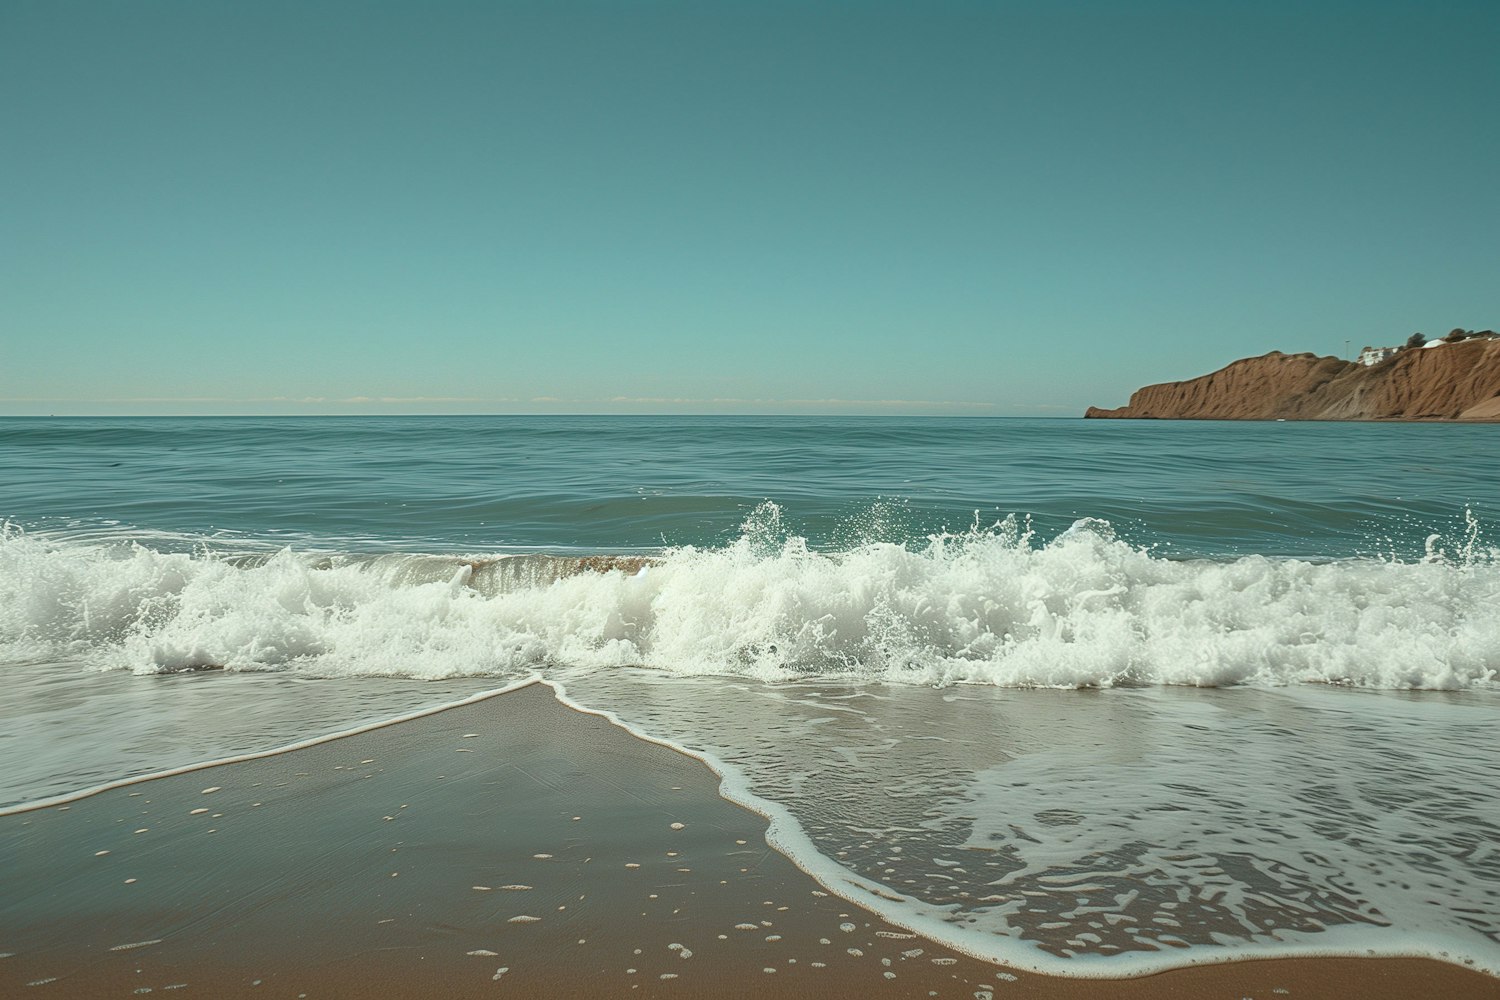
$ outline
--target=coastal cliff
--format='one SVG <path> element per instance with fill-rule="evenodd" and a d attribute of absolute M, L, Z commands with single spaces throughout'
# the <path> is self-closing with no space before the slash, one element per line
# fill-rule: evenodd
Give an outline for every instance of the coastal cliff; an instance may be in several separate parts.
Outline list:
<path fill-rule="evenodd" d="M 1236 361 L 1218 371 L 1191 380 L 1150 385 L 1136 391 L 1126 406 L 1114 409 L 1088 408 L 1085 418 L 1292 420 L 1500 420 L 1500 339 L 1473 339 L 1456 343 L 1404 350 L 1377 365 L 1367 366 L 1333 357 L 1277 352 Z"/>

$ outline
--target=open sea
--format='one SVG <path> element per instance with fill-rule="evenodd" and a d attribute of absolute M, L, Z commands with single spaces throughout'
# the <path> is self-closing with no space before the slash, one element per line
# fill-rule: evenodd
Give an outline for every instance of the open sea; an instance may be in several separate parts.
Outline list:
<path fill-rule="evenodd" d="M 1500 427 L 1463 425 L 1086 421 L 1073 419 L 629 417 L 377 417 L 365 418 L 0 418 L 0 807 L 14 807 L 188 764 L 263 751 L 535 679 L 639 733 L 702 757 L 725 777 L 725 794 L 772 817 L 771 840 L 829 887 L 903 925 L 979 956 L 1055 974 L 1110 976 L 1255 955 L 1423 955 L 1500 972 Z"/>

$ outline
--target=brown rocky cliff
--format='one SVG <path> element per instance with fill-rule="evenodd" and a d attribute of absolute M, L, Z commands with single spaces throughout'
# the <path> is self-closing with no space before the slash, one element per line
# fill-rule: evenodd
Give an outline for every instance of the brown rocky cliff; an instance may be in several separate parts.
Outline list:
<path fill-rule="evenodd" d="M 1115 409 L 1088 408 L 1086 418 L 1390 420 L 1500 419 L 1500 340 L 1473 339 L 1459 343 L 1404 351 L 1370 368 L 1332 357 L 1277 352 L 1237 361 L 1213 373 L 1191 380 L 1147 386 L 1134 393 L 1127 406 Z"/>

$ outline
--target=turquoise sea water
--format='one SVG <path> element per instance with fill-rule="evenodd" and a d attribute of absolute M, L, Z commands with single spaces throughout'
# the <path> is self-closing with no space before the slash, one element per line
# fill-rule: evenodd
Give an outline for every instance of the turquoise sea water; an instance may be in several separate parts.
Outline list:
<path fill-rule="evenodd" d="M 936 937 L 1020 965 L 1081 974 L 1119 974 L 1237 954 L 1420 952 L 1500 972 L 1500 708 L 1500 436 L 1492 426 L 855 418 L 392 417 L 386 418 L 0 419 L 0 739 L 0 803 L 20 803 L 174 766 L 272 747 L 533 677 L 720 766 L 732 794 L 777 817 L 773 838 L 832 888 Z"/>
<path fill-rule="evenodd" d="M 1034 419 L 555 417 L 0 419 L 0 513 L 24 525 L 87 531 L 120 526 L 193 536 L 231 533 L 251 540 L 346 544 L 376 551 L 637 551 L 669 545 L 716 545 L 731 541 L 751 508 L 774 500 L 815 548 L 845 547 L 863 541 L 906 541 L 1015 513 L 1032 516 L 1038 529 L 1054 534 L 1081 517 L 1105 518 L 1131 544 L 1187 555 L 1229 556 L 1255 553 L 1309 557 L 1420 555 L 1429 533 L 1462 533 L 1464 508 L 1500 504 L 1500 445 L 1491 427 L 1306 423 L 1123 422 Z"/>

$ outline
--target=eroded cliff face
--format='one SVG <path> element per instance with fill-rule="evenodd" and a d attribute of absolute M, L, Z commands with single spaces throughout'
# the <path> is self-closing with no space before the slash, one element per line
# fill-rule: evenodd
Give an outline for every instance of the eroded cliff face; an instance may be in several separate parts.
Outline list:
<path fill-rule="evenodd" d="M 1500 420 L 1500 340 L 1473 340 L 1402 352 L 1370 368 L 1332 357 L 1277 352 L 1237 361 L 1214 373 L 1191 380 L 1147 386 L 1135 392 L 1127 406 L 1115 409 L 1088 408 L 1086 418 L 1373 420 Z"/>

